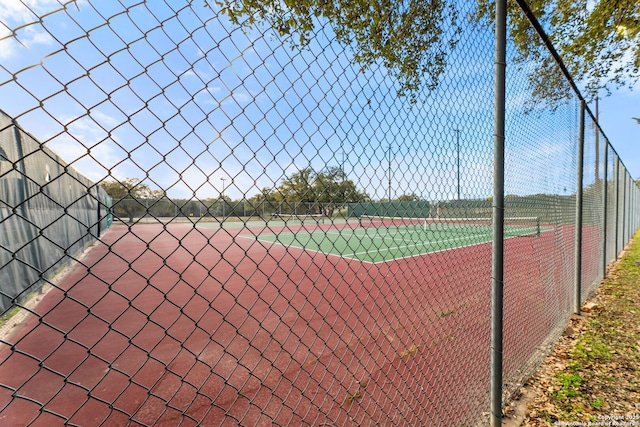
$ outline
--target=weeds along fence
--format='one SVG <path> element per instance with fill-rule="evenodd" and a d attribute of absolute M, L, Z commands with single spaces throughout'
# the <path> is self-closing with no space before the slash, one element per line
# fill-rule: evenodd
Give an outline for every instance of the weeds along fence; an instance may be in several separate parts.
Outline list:
<path fill-rule="evenodd" d="M 492 26 L 468 19 L 475 11 L 473 2 L 450 3 L 450 8 L 432 10 L 430 31 L 441 43 L 423 47 L 443 68 L 429 75 L 421 87 L 402 96 L 402 80 L 379 59 L 357 64 L 358 49 L 337 39 L 332 25 L 316 18 L 307 43 L 300 44 L 298 34 L 282 35 L 264 22 L 245 27 L 231 21 L 216 2 L 163 1 L 17 2 L 0 12 L 0 155 L 0 288 L 3 325 L 0 340 L 0 417 L 4 425 L 483 425 L 491 404 L 491 320 L 494 98 L 494 37 Z M 638 226 L 638 188 L 611 144 L 559 67 L 554 83 L 571 95 L 554 103 L 534 99 L 528 73 L 530 62 L 506 68 L 503 364 L 501 389 L 506 401 L 540 362 L 581 300 L 591 295 Z M 395 214 L 366 222 L 357 217 L 381 209 Z M 507 63 L 513 64 L 516 48 L 507 42 Z M 540 58 L 553 64 L 552 53 L 542 49 Z M 350 217 L 347 206 L 360 206 L 361 213 Z"/>

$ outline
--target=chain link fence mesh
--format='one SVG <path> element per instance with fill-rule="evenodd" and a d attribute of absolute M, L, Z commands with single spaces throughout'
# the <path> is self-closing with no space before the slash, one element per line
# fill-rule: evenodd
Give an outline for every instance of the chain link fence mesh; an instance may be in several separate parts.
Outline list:
<path fill-rule="evenodd" d="M 0 305 L 3 314 L 0 341 L 0 408 L 6 425 L 483 425 L 489 405 L 489 377 L 493 128 L 493 35 L 491 29 L 472 23 L 473 4 L 456 4 L 460 28 L 442 26 L 443 37 L 458 41 L 446 56 L 446 69 L 435 88 L 419 90 L 415 102 L 398 95 L 398 83 L 379 60 L 363 68 L 353 62 L 353 49 L 338 42 L 331 26 L 319 20 L 308 45 L 299 48 L 293 36 L 280 36 L 268 26 L 238 27 L 212 2 L 55 2 L 19 0 L 0 14 L 0 190 Z M 555 106 L 533 103 L 525 66 L 508 68 L 506 117 L 504 389 L 506 397 L 515 391 L 560 334 L 573 309 L 579 97 Z M 582 296 L 589 295 L 638 225 L 636 187 L 616 153 L 588 114 L 585 129 Z"/>
<path fill-rule="evenodd" d="M 605 249 L 603 266 L 606 270 L 607 263 L 611 260 L 616 259 L 617 253 L 615 250 L 615 228 L 617 223 L 615 199 L 615 176 L 618 160 L 617 155 L 607 143 L 606 148 L 607 152 L 606 157 L 607 161 L 606 168 L 606 178 L 605 182 L 606 188 L 606 201 L 605 205 L 606 209 L 606 221 L 604 251 Z"/>
<path fill-rule="evenodd" d="M 536 367 L 562 331 L 571 312 L 574 267 L 575 193 L 577 162 L 578 100 L 575 96 L 556 108 L 532 105 L 527 70 L 517 67 L 508 67 L 506 79 L 505 170 L 505 216 L 540 217 L 541 233 L 535 239 L 506 239 L 504 249 L 504 330 L 503 391 L 506 398 L 516 391 L 522 382 Z M 517 211 L 513 213 L 512 200 L 519 200 Z M 514 56 L 513 47 L 508 47 L 507 58 Z M 550 54 L 545 52 L 540 61 L 551 59 Z M 558 83 L 568 85 L 568 81 Z"/>
<path fill-rule="evenodd" d="M 584 202 L 583 215 L 583 233 L 582 286 L 584 295 L 588 295 L 590 290 L 599 284 L 602 273 L 603 223 L 604 218 L 603 201 L 603 181 L 605 170 L 603 166 L 603 147 L 606 143 L 595 124 L 592 117 L 585 117 L 585 124 L 584 172 L 583 193 Z"/>

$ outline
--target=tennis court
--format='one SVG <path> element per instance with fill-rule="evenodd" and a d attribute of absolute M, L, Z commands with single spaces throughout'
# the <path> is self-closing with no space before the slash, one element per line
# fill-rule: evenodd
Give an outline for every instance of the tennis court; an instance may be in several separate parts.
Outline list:
<path fill-rule="evenodd" d="M 483 387 L 488 376 L 489 289 L 490 244 L 473 244 L 461 237 L 484 229 L 479 223 L 423 224 L 398 224 L 399 220 L 294 218 L 252 223 L 151 224 L 112 227 L 53 291 L 46 294 L 34 312 L 45 314 L 28 317 L 21 328 L 6 340 L 16 351 L 3 347 L 0 375 L 26 399 L 14 399 L 8 387 L 0 394 L 5 424 L 27 425 L 34 420 L 55 425 L 64 418 L 77 425 L 125 424 L 129 421 L 143 425 L 393 425 L 418 425 L 420 419 L 433 420 L 434 425 L 445 425 L 453 418 L 470 426 L 487 397 Z M 507 270 L 504 277 L 514 284 L 505 291 L 513 309 L 505 314 L 512 329 L 506 346 L 526 350 L 512 356 L 510 363 L 521 364 L 537 341 L 517 339 L 523 335 L 544 339 L 551 314 L 534 317 L 537 308 L 544 305 L 553 282 L 536 280 L 540 271 L 560 271 L 560 259 L 547 257 L 561 238 L 572 241 L 571 230 L 558 230 L 508 239 L 505 248 L 506 260 L 520 268 Z M 391 255 L 380 248 L 368 248 L 370 253 L 387 254 L 388 262 L 365 262 L 345 257 L 337 247 L 329 249 L 327 242 L 340 236 L 352 246 L 363 235 L 390 247 L 390 236 L 396 234 L 396 246 L 429 236 L 439 236 L 439 241 L 460 236 L 457 249 L 445 250 L 445 243 L 432 242 L 433 253 L 390 261 Z M 506 225 L 511 235 L 535 231 L 522 223 Z M 44 371 L 27 354 L 47 354 Z M 49 402 L 45 413 L 36 402 Z M 68 382 L 55 372 L 69 374 Z"/>
<path fill-rule="evenodd" d="M 338 256 L 363 262 L 376 263 L 491 242 L 492 235 L 491 218 L 429 218 L 375 217 L 365 216 L 343 220 L 339 219 L 335 220 L 318 217 L 306 216 L 295 218 L 288 218 L 281 224 L 272 224 L 264 228 L 255 229 L 253 234 L 241 235 L 267 243 L 273 243 Z M 524 217 L 522 218 L 510 218 L 505 221 L 505 237 L 538 236 L 541 230 L 539 217 Z"/>

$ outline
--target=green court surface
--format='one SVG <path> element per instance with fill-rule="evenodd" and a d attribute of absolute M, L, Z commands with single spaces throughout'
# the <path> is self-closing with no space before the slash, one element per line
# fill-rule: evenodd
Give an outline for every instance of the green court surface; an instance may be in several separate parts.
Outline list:
<path fill-rule="evenodd" d="M 477 221 L 429 223 L 422 220 L 414 223 L 405 221 L 398 225 L 396 221 L 374 223 L 340 224 L 329 226 L 318 224 L 287 227 L 280 232 L 271 232 L 267 229 L 253 236 L 256 240 L 328 254 L 371 263 L 383 262 L 406 257 L 410 257 L 434 252 L 486 243 L 492 241 L 492 227 L 489 221 Z M 540 231 L 538 219 L 526 219 L 505 226 L 505 238 L 521 236 L 537 236 Z"/>

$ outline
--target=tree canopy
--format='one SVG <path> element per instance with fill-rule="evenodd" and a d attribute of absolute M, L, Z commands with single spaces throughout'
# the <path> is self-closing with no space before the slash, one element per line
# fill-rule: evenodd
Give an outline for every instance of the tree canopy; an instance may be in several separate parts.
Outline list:
<path fill-rule="evenodd" d="M 153 190 L 138 178 L 129 178 L 122 180 L 106 180 L 101 182 L 102 187 L 113 200 L 113 212 L 117 215 L 127 215 L 131 224 L 135 214 L 145 213 L 147 206 L 139 199 L 158 199 L 162 197 L 164 193 L 159 190 Z"/>
<path fill-rule="evenodd" d="M 264 22 L 283 36 L 292 36 L 293 45 L 306 46 L 313 36 L 318 17 L 326 18 L 331 24 L 337 39 L 344 44 L 353 47 L 355 61 L 364 68 L 380 61 L 400 82 L 399 95 L 408 95 L 411 101 L 415 101 L 417 90 L 421 87 L 435 88 L 445 68 L 448 53 L 457 43 L 460 31 L 458 11 L 454 3 L 446 0 L 414 0 L 404 1 L 382 0 L 238 0 L 216 0 L 215 4 L 236 24 L 249 28 Z"/>
<path fill-rule="evenodd" d="M 305 46 L 315 34 L 314 29 L 321 17 L 329 21 L 339 41 L 353 47 L 355 61 L 364 68 L 380 61 L 399 82 L 399 95 L 409 96 L 410 101 L 415 102 L 419 88 L 434 89 L 446 67 L 448 54 L 457 45 L 463 19 L 467 17 L 458 10 L 460 3 L 452 0 L 409 0 L 401 1 L 379 0 L 215 0 L 216 5 L 236 24 L 249 27 L 264 23 L 274 29 L 282 36 L 291 36 L 292 45 Z M 640 3 L 636 0 L 597 0 L 593 2 L 582 0 L 529 0 L 530 7 L 544 28 L 575 81 L 582 87 L 583 93 L 588 100 L 598 96 L 603 90 L 610 93 L 611 88 L 634 85 L 640 78 Z M 516 62 L 534 64 L 534 70 L 527 67 L 534 97 L 552 102 L 566 98 L 570 91 L 539 38 L 514 0 L 509 0 L 510 39 L 514 42 L 517 52 Z M 477 7 L 473 16 L 475 23 L 493 25 L 495 0 L 477 0 Z"/>
<path fill-rule="evenodd" d="M 104 189 L 113 199 L 136 198 L 142 198 L 153 199 L 163 197 L 163 192 L 159 190 L 152 190 L 148 185 L 144 183 L 138 178 L 127 178 L 123 180 L 106 180 L 101 182 L 101 184 Z"/>
<path fill-rule="evenodd" d="M 640 80 L 640 3 L 636 0 L 601 0 L 590 2 L 583 0 L 529 0 L 528 4 L 561 57 L 569 72 L 587 100 L 591 100 L 603 93 L 611 94 L 611 90 L 626 86 L 630 88 Z M 517 51 L 516 63 L 537 64 L 528 74 L 536 97 L 552 101 L 565 98 L 569 92 L 569 87 L 556 81 L 562 78 L 553 60 L 515 1 L 511 0 L 509 4 L 509 32 Z M 493 20 L 494 0 L 478 0 L 477 20 L 490 24 Z"/>
<path fill-rule="evenodd" d="M 334 206 L 352 202 L 361 202 L 370 200 L 369 195 L 358 190 L 354 182 L 348 179 L 340 167 L 330 167 L 320 172 L 314 171 L 310 166 L 283 178 L 279 186 L 271 191 L 263 190 L 262 194 L 266 200 L 273 200 L 291 207 L 303 203 L 316 205 L 324 212 L 309 212 L 313 213 L 323 213 L 332 216 Z"/>

